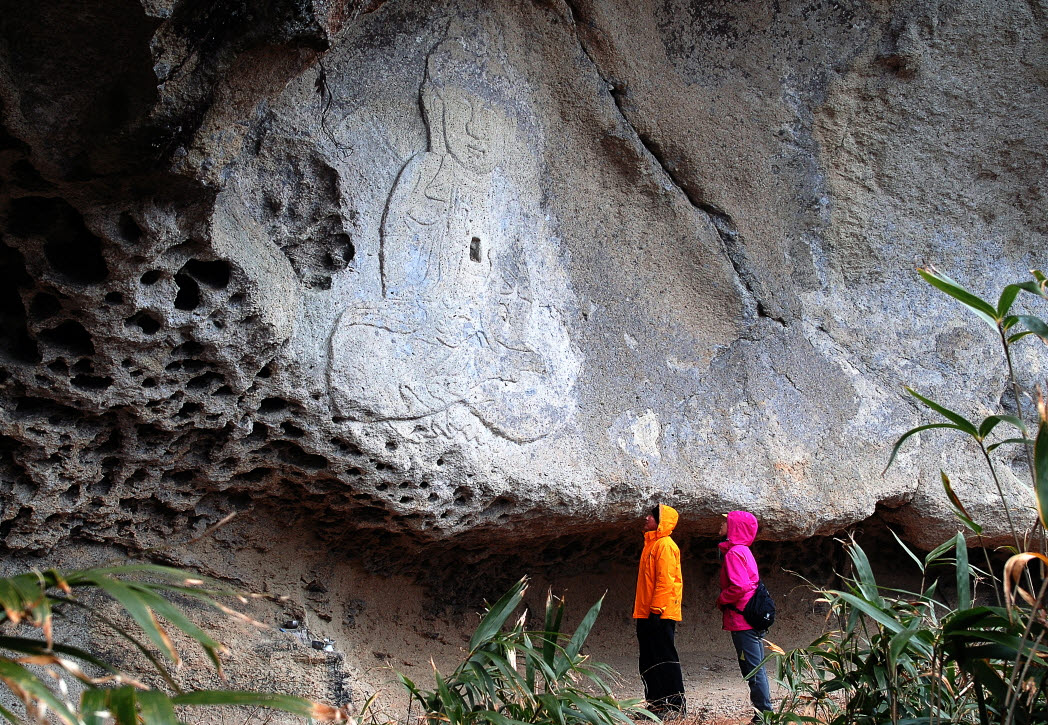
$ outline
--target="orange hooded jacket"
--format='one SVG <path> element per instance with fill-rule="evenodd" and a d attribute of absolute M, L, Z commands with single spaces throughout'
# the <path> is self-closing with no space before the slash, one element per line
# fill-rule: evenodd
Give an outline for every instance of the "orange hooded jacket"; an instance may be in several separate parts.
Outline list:
<path fill-rule="evenodd" d="M 670 536 L 678 521 L 679 516 L 676 510 L 666 505 L 659 505 L 659 523 L 656 530 L 645 532 L 645 542 L 640 560 L 633 617 L 637 619 L 646 619 L 652 613 L 658 613 L 661 619 L 681 621 L 681 605 L 683 586 L 679 549 Z"/>

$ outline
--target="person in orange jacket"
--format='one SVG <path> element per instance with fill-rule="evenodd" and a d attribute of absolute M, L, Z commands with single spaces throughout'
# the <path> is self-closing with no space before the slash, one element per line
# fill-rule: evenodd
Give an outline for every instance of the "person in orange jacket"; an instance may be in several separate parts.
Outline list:
<path fill-rule="evenodd" d="M 639 666 L 649 710 L 665 720 L 684 717 L 686 709 L 681 666 L 674 642 L 676 623 L 681 621 L 681 606 L 683 586 L 679 548 L 670 536 L 679 519 L 677 511 L 667 505 L 659 505 L 646 517 L 644 527 L 644 547 L 640 559 L 633 617 L 636 621 L 639 650 Z"/>

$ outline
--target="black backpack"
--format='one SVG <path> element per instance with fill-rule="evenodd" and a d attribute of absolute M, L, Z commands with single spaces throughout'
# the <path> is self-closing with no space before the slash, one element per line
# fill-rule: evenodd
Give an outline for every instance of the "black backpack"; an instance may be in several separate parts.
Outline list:
<path fill-rule="evenodd" d="M 735 611 L 740 613 L 746 621 L 754 630 L 763 631 L 771 627 L 775 623 L 776 609 L 775 604 L 768 590 L 761 580 L 754 593 L 743 610 L 733 607 Z"/>

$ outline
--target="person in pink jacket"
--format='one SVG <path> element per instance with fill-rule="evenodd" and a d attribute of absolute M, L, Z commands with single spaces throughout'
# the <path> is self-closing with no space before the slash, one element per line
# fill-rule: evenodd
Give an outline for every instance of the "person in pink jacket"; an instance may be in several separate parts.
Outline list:
<path fill-rule="evenodd" d="M 766 632 L 754 630 L 746 621 L 741 612 L 754 594 L 760 579 L 756 561 L 749 547 L 755 539 L 759 523 L 754 515 L 745 511 L 733 511 L 727 514 L 719 533 L 727 539 L 718 545 L 723 558 L 720 574 L 720 594 L 717 600 L 717 606 L 722 612 L 723 629 L 730 632 L 739 661 L 740 669 L 749 686 L 751 702 L 757 713 L 751 722 L 762 722 L 762 713 L 772 710 L 768 680 L 764 667 L 754 670 L 764 658 L 763 638 Z"/>

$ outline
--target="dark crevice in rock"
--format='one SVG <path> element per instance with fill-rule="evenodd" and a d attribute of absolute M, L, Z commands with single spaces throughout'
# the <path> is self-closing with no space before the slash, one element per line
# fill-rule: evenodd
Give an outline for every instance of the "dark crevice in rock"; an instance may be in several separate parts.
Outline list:
<path fill-rule="evenodd" d="M 689 201 L 707 214 L 715 228 L 724 246 L 725 252 L 734 269 L 737 276 L 755 303 L 757 315 L 775 322 L 784 327 L 788 324 L 782 317 L 771 314 L 767 309 L 763 301 L 764 294 L 757 293 L 763 286 L 752 271 L 746 258 L 745 247 L 739 235 L 736 223 L 731 217 L 711 204 L 697 204 L 689 195 Z"/>
<path fill-rule="evenodd" d="M 87 229 L 79 212 L 63 199 L 44 197 L 23 197 L 12 200 L 9 222 L 12 233 L 18 236 L 39 236 L 44 238 L 44 256 L 55 271 L 67 281 L 78 284 L 96 284 L 105 281 L 110 273 L 102 252 L 102 241 Z"/>
<path fill-rule="evenodd" d="M 120 214 L 118 224 L 120 233 L 124 240 L 131 244 L 136 244 L 141 241 L 143 235 L 143 231 L 130 213 L 125 211 Z"/>
<path fill-rule="evenodd" d="M 36 342 L 31 336 L 27 327 L 26 312 L 19 289 L 31 285 L 32 281 L 27 272 L 24 259 L 21 253 L 0 241 L 0 349 L 4 356 L 21 363 L 34 364 L 41 362 L 42 358 Z"/>
<path fill-rule="evenodd" d="M 99 391 L 104 390 L 112 385 L 113 379 L 108 376 L 101 376 L 82 374 L 74 377 L 71 381 L 72 385 L 82 390 L 91 391 Z"/>
<path fill-rule="evenodd" d="M 162 323 L 147 312 L 143 311 L 133 316 L 126 321 L 127 326 L 136 326 L 144 333 L 148 335 L 153 335 L 161 328 Z"/>
<path fill-rule="evenodd" d="M 626 85 L 608 78 L 590 51 L 577 29 L 582 15 L 575 2 L 566 0 L 566 4 L 572 16 L 569 20 L 575 32 L 576 39 L 584 54 L 607 89 L 622 120 L 633 133 L 640 145 L 651 159 L 656 163 L 670 181 L 684 196 L 693 207 L 702 212 L 710 219 L 724 247 L 724 251 L 733 268 L 740 283 L 755 306 L 756 315 L 773 321 L 782 326 L 787 324 L 783 318 L 770 313 L 764 301 L 765 294 L 746 257 L 745 245 L 738 232 L 737 225 L 729 214 L 703 198 L 675 173 L 675 164 L 669 161 L 657 141 L 636 127 L 629 114 L 623 89 Z"/>
<path fill-rule="evenodd" d="M 196 280 L 216 290 L 223 289 L 228 286 L 231 276 L 231 268 L 228 262 L 219 260 L 215 261 L 204 261 L 192 259 L 185 264 L 180 272 L 186 274 Z"/>
<path fill-rule="evenodd" d="M 725 255 L 731 263 L 737 277 L 755 306 L 757 316 L 772 320 L 782 326 L 786 325 L 785 319 L 769 314 L 763 300 L 762 285 L 750 268 L 746 255 L 744 242 L 739 234 L 736 222 L 729 214 L 696 194 L 674 172 L 675 164 L 668 161 L 659 144 L 648 135 L 638 130 L 629 119 L 621 91 L 609 82 L 609 92 L 623 120 L 634 133 L 643 148 L 658 165 L 670 181 L 685 197 L 692 206 L 705 214 L 713 225 L 724 247 Z"/>
<path fill-rule="evenodd" d="M 29 313 L 33 321 L 38 322 L 52 318 L 61 310 L 61 304 L 58 299 L 54 296 L 45 292 L 40 292 L 35 295 L 30 306 Z"/>
<path fill-rule="evenodd" d="M 198 284 L 193 278 L 186 274 L 179 273 L 175 275 L 174 279 L 178 290 L 174 302 L 175 309 L 186 311 L 191 311 L 196 309 L 200 304 L 200 289 Z"/>
<path fill-rule="evenodd" d="M 27 159 L 22 159 L 13 163 L 10 170 L 13 183 L 26 191 L 37 193 L 46 192 L 52 189 L 53 185 L 46 181 Z"/>
<path fill-rule="evenodd" d="M 41 332 L 39 336 L 40 340 L 72 355 L 79 357 L 94 355 L 95 349 L 93 342 L 89 333 L 81 324 L 73 320 L 67 320 L 56 327 Z"/>
<path fill-rule="evenodd" d="M 0 151 L 13 151 L 28 156 L 31 152 L 31 147 L 27 143 L 10 133 L 3 124 L 0 124 Z"/>
<path fill-rule="evenodd" d="M 245 0 L 189 0 L 177 4 L 172 16 L 158 35 L 161 42 L 175 47 L 159 68 L 160 80 L 166 84 L 179 87 L 189 100 L 179 109 L 160 121 L 165 138 L 156 144 L 159 160 L 171 159 L 179 148 L 185 147 L 201 127 L 215 100 L 215 90 L 228 70 L 242 54 L 264 46 L 303 48 L 321 52 L 329 48 L 331 35 L 340 27 L 351 6 L 359 13 L 360 3 L 323 5 L 319 7 L 296 0 L 278 0 L 262 3 Z"/>

